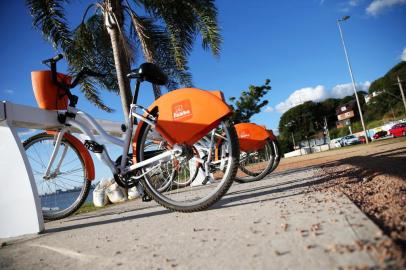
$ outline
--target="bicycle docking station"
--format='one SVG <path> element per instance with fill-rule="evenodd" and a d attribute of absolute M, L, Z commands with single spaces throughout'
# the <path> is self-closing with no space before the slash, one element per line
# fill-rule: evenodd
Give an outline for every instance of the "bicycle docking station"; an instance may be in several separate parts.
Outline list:
<path fill-rule="evenodd" d="M 0 104 L 0 174 L 1 178 L 0 199 L 0 238 L 14 237 L 29 234 L 41 233 L 44 229 L 44 223 L 40 203 L 40 199 L 37 190 L 32 170 L 24 149 L 17 132 L 17 128 L 22 128 L 48 130 L 55 130 L 62 126 L 57 119 L 57 112 L 45 110 L 29 106 L 16 104 L 3 100 Z M 122 136 L 121 123 L 117 123 L 104 120 L 97 120 L 103 127 L 109 133 L 116 136 Z"/>

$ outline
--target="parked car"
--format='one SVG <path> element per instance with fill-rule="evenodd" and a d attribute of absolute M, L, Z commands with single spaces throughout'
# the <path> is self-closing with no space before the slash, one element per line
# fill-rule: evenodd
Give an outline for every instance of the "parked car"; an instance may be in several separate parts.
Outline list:
<path fill-rule="evenodd" d="M 345 146 L 356 144 L 360 143 L 360 141 L 358 137 L 354 135 L 348 135 L 344 137 L 341 140 L 342 145 Z"/>
<path fill-rule="evenodd" d="M 330 147 L 335 148 L 342 147 L 341 140 L 341 138 L 337 138 L 335 139 L 331 139 L 330 143 Z"/>
<path fill-rule="evenodd" d="M 362 144 L 366 143 L 366 137 L 365 136 L 361 136 L 359 137 L 358 138 L 360 143 Z M 371 140 L 368 136 L 368 140 L 370 143 Z"/>
<path fill-rule="evenodd" d="M 375 139 L 378 139 L 384 137 L 388 134 L 388 132 L 384 130 L 382 130 L 378 132 L 373 135 L 374 140 Z"/>
<path fill-rule="evenodd" d="M 389 130 L 389 133 L 395 137 L 406 136 L 406 123 L 399 123 L 395 125 Z"/>

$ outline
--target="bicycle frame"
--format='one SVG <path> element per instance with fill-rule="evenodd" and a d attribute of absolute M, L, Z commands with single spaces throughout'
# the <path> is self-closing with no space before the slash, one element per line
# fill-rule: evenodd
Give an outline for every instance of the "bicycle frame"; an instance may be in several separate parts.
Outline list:
<path fill-rule="evenodd" d="M 132 104 L 130 110 L 128 127 L 124 135 L 124 140 L 115 137 L 110 135 L 98 124 L 96 120 L 86 113 L 69 106 L 67 112 L 72 113 L 81 118 L 81 122 L 71 117 L 66 119 L 66 125 L 57 133 L 56 137 L 55 146 L 46 170 L 44 178 L 49 178 L 54 174 L 58 172 L 67 149 L 65 149 L 53 173 L 51 171 L 52 166 L 60 149 L 60 146 L 64 135 L 71 132 L 73 127 L 89 137 L 90 140 L 96 142 L 98 141 L 90 128 L 91 126 L 104 140 L 123 148 L 122 155 L 121 164 L 117 167 L 110 157 L 106 148 L 105 147 L 101 153 L 95 153 L 98 159 L 102 161 L 110 170 L 114 174 L 125 174 L 129 172 L 140 168 L 146 166 L 159 160 L 172 157 L 180 153 L 176 146 L 173 150 L 168 150 L 156 156 L 130 166 L 126 166 L 133 130 L 134 117 L 151 126 L 155 131 L 155 124 L 152 119 L 148 119 L 135 111 L 139 108 L 146 112 L 146 109 L 139 105 Z M 145 174 L 149 172 L 150 170 L 137 177 L 140 178 Z"/>

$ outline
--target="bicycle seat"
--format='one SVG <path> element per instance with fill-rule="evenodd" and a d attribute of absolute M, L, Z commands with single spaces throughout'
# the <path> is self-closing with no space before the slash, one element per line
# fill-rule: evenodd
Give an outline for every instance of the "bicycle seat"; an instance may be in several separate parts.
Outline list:
<path fill-rule="evenodd" d="M 131 79 L 138 78 L 142 79 L 156 85 L 164 85 L 167 83 L 168 79 L 165 73 L 156 65 L 152 63 L 147 62 L 140 65 L 141 66 L 137 69 L 132 70 L 128 75 L 127 73 L 127 77 Z"/>

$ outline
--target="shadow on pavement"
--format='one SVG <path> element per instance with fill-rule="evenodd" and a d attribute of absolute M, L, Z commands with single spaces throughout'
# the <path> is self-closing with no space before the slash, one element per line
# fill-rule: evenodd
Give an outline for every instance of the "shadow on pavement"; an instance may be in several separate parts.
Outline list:
<path fill-rule="evenodd" d="M 304 188 L 324 182 L 326 178 L 318 178 L 314 176 L 292 180 L 288 180 L 282 183 L 272 184 L 264 186 L 245 189 L 228 193 L 217 203 L 208 210 L 213 209 L 225 208 L 255 203 L 261 201 L 274 200 L 287 197 L 299 195 L 305 192 Z M 67 231 L 77 229 L 131 220 L 144 218 L 171 213 L 172 211 L 165 209 L 155 211 L 146 213 L 129 215 L 124 217 L 116 217 L 108 218 L 110 216 L 142 210 L 162 207 L 158 205 L 154 205 L 136 209 L 126 209 L 121 211 L 116 209 L 96 215 L 92 214 L 90 215 L 74 217 L 65 221 L 66 223 L 73 222 L 77 222 L 82 220 L 107 217 L 106 219 L 77 224 L 64 224 L 57 228 L 46 229 L 44 234 Z M 312 169 L 313 166 L 296 170 L 289 170 L 277 173 L 273 173 L 271 177 L 262 181 L 271 181 L 277 177 L 285 176 L 307 170 Z M 258 200 L 243 201 L 244 199 L 255 199 L 255 198 L 270 194 L 278 194 L 279 192 L 281 196 Z M 292 191 L 292 193 L 284 194 L 283 193 L 288 191 Z M 237 202 L 242 200 L 242 202 L 235 204 L 232 202 Z"/>
<path fill-rule="evenodd" d="M 324 183 L 331 180 L 335 179 L 336 177 L 340 177 L 340 175 L 336 175 L 333 179 L 330 175 L 326 175 L 321 177 L 316 176 L 312 176 L 295 180 L 286 181 L 281 183 L 258 187 L 250 188 L 229 193 L 217 203 L 209 209 L 215 209 L 232 207 L 256 203 L 265 201 L 276 200 L 282 198 L 290 197 L 299 195 L 308 192 L 310 188 Z M 246 199 L 252 199 L 271 194 L 281 194 L 281 196 L 264 199 L 251 200 L 247 202 Z M 263 180 L 261 181 L 271 181 L 273 177 L 272 178 Z M 233 203 L 238 201 L 243 201 L 240 203 Z M 295 171 L 290 170 L 290 174 Z M 289 194 L 285 194 L 286 192 L 290 192 Z"/>
<path fill-rule="evenodd" d="M 95 214 L 95 212 L 92 212 L 88 214 L 82 214 L 79 216 L 70 218 L 66 220 L 63 221 L 66 222 L 70 222 L 87 219 L 93 218 L 97 218 L 99 217 L 116 215 L 130 212 L 148 209 L 157 208 L 161 206 L 157 205 L 153 205 L 151 206 L 144 207 L 131 209 L 120 210 L 112 209 L 109 211 L 107 211 L 111 209 L 107 209 L 106 208 L 105 212 L 99 214 Z M 141 200 L 138 200 L 138 202 L 143 203 Z"/>
<path fill-rule="evenodd" d="M 385 174 L 388 175 L 398 177 L 405 180 L 406 178 L 406 172 L 405 168 L 406 164 L 406 147 L 401 147 L 403 148 L 394 149 L 383 152 L 362 156 L 356 156 L 342 159 L 322 165 L 322 166 L 327 168 L 331 167 L 335 167 L 339 165 L 346 165 L 344 164 L 352 165 L 357 167 L 352 173 L 359 177 L 373 177 Z M 386 165 L 391 163 L 391 166 Z"/>
<path fill-rule="evenodd" d="M 97 221 L 80 224 L 70 225 L 57 228 L 47 229 L 44 232 L 45 234 L 66 231 L 83 228 L 107 224 L 115 223 L 125 221 L 150 217 L 160 215 L 172 213 L 173 212 L 166 209 L 164 209 L 159 211 L 140 214 L 136 214 L 128 216 L 115 218 L 111 219 Z"/>

